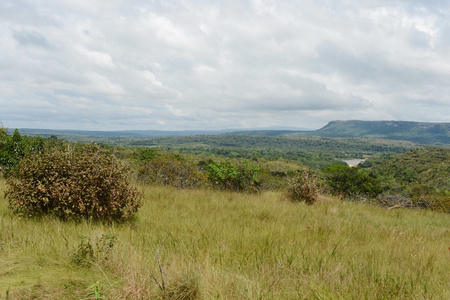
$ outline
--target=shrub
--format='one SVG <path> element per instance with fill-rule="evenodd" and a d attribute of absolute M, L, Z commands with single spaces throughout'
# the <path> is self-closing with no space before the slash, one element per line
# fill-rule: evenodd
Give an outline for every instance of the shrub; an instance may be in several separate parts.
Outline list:
<path fill-rule="evenodd" d="M 7 179 L 7 186 L 6 195 L 9 200 L 10 208 L 17 213 L 31 216 L 51 214 L 63 219 L 71 219 L 90 218 L 111 221 L 120 221 L 131 217 L 139 208 L 141 195 L 135 188 L 131 187 L 128 178 L 131 171 L 126 167 L 114 156 L 95 147 L 86 147 L 76 151 L 55 151 L 24 157 L 14 171 L 14 178 Z"/>
<path fill-rule="evenodd" d="M 70 257 L 70 261 L 76 264 L 76 265 L 90 267 L 93 262 L 102 260 L 104 261 L 108 260 L 108 258 L 117 240 L 117 236 L 110 234 L 102 234 L 100 238 L 98 238 L 94 244 L 90 237 L 79 235 L 80 241 L 78 245 L 76 250 L 71 252 Z"/>
<path fill-rule="evenodd" d="M 186 161 L 171 159 L 173 158 L 166 158 L 162 157 L 160 158 L 155 158 L 143 164 L 138 171 L 138 179 L 145 183 L 153 183 L 173 186 L 179 188 L 193 188 L 202 186 L 206 180 L 206 176 L 201 172 L 199 167 Z"/>
<path fill-rule="evenodd" d="M 450 213 L 450 196 L 446 195 L 424 195 L 426 196 L 413 198 L 413 200 L 417 203 L 422 203 L 422 206 L 433 210 L 442 212 L 446 213 Z"/>
<path fill-rule="evenodd" d="M 303 201 L 309 204 L 313 204 L 317 200 L 318 194 L 318 188 L 317 181 L 313 173 L 310 171 L 305 170 L 305 171 L 298 172 L 292 177 L 288 179 L 290 184 L 289 193 L 288 192 L 289 197 L 292 201 L 299 202 Z"/>
<path fill-rule="evenodd" d="M 222 162 L 216 163 L 212 161 L 209 161 L 206 170 L 208 175 L 208 179 L 213 186 L 219 189 L 226 190 L 246 192 L 258 192 L 260 189 L 260 182 L 258 178 L 259 169 L 257 166 L 253 166 L 246 162 L 239 166 L 235 166 L 228 162 Z"/>
<path fill-rule="evenodd" d="M 359 196 L 363 195 L 371 197 L 375 197 L 382 192 L 380 181 L 374 173 L 367 173 L 359 167 L 351 167 L 344 165 L 335 164 L 328 167 L 323 170 L 326 184 L 331 188 L 333 193 L 345 196 Z"/>

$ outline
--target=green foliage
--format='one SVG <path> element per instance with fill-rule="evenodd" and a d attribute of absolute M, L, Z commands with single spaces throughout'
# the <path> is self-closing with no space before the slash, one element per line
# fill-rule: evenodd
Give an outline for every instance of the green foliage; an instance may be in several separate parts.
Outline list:
<path fill-rule="evenodd" d="M 114 156 L 96 147 L 85 147 L 84 149 L 71 151 L 54 151 L 27 156 L 21 160 L 14 172 L 14 177 L 8 178 L 6 195 L 9 200 L 10 207 L 14 212 L 29 216 L 51 214 L 63 219 L 71 219 L 90 218 L 111 221 L 120 221 L 130 218 L 138 209 L 140 205 L 140 193 L 130 185 L 129 180 L 130 170 Z"/>
<path fill-rule="evenodd" d="M 219 189 L 232 191 L 253 192 L 258 192 L 260 189 L 260 182 L 258 178 L 259 167 L 250 164 L 246 161 L 241 165 L 237 166 L 232 164 L 229 162 L 220 162 L 216 163 L 211 160 L 207 164 L 206 171 L 208 175 L 208 179 L 213 186 Z"/>
<path fill-rule="evenodd" d="M 445 190 L 450 191 L 450 159 L 450 148 L 444 148 L 430 147 L 409 151 L 374 165 L 372 169 L 380 175 L 395 181 L 406 189 L 412 188 L 416 185 L 421 185 L 431 187 L 433 192 L 437 190 Z"/>
<path fill-rule="evenodd" d="M 138 179 L 145 183 L 149 183 L 173 186 L 179 188 L 193 188 L 202 186 L 206 181 L 206 176 L 201 171 L 199 167 L 189 162 L 168 157 L 160 157 L 149 160 L 140 166 L 138 172 Z"/>
<path fill-rule="evenodd" d="M 305 170 L 297 172 L 294 176 L 289 179 L 290 186 L 289 191 L 289 195 L 288 193 L 290 199 L 295 202 L 299 202 L 303 201 L 309 204 L 313 204 L 317 200 L 318 196 L 318 187 L 316 177 L 311 171 Z"/>
<path fill-rule="evenodd" d="M 238 132 L 232 134 L 210 135 L 176 136 L 162 136 L 152 138 L 152 134 L 146 136 L 142 131 L 135 135 L 129 131 L 125 137 L 123 133 L 75 132 L 59 132 L 39 130 L 23 131 L 32 134 L 41 134 L 46 137 L 55 134 L 70 141 L 87 142 L 95 141 L 104 144 L 129 147 L 152 147 L 145 149 L 140 149 L 134 158 L 141 161 L 149 160 L 160 156 L 160 150 L 176 151 L 177 153 L 210 155 L 236 159 L 277 161 L 281 158 L 285 160 L 297 162 L 312 168 L 320 169 L 344 159 L 351 159 L 357 157 L 374 157 L 382 154 L 401 153 L 419 147 L 412 142 L 397 140 L 384 140 L 368 138 L 340 138 L 309 136 L 311 132 L 278 132 L 274 137 L 275 131 L 265 132 L 261 131 L 244 133 Z"/>
<path fill-rule="evenodd" d="M 84 236 L 79 236 L 80 240 L 81 240 L 76 250 L 70 256 L 70 260 L 71 262 L 77 264 L 75 265 L 90 267 L 93 261 L 95 261 L 94 250 L 93 246 L 91 243 L 90 239 Z"/>
<path fill-rule="evenodd" d="M 332 190 L 335 194 L 339 194 L 345 196 L 352 196 L 361 195 L 375 197 L 382 192 L 381 185 L 377 176 L 373 173 L 367 173 L 359 167 L 350 167 L 346 165 L 336 164 L 323 169 L 323 173 L 325 178 L 325 182 Z"/>
<path fill-rule="evenodd" d="M 450 203 L 449 199 L 450 191 L 450 148 L 426 147 L 428 148 L 417 149 L 395 156 L 387 158 L 381 161 L 377 160 L 369 161 L 369 165 L 363 164 L 370 170 L 377 173 L 380 178 L 382 178 L 384 187 L 387 193 L 381 196 L 380 202 L 393 206 L 426 208 L 446 212 L 450 212 Z M 393 204 L 392 199 L 398 199 Z"/>
<path fill-rule="evenodd" d="M 73 250 L 70 256 L 70 261 L 77 265 L 86 267 L 90 267 L 93 262 L 101 260 L 107 260 L 110 253 L 114 247 L 117 237 L 111 234 L 102 234 L 100 238 L 99 238 L 93 243 L 90 238 L 82 235 L 79 236 L 80 242 L 74 252 Z"/>
<path fill-rule="evenodd" d="M 155 149 L 150 149 L 147 148 L 143 149 L 137 149 L 134 155 L 139 161 L 150 161 L 155 158 L 161 156 L 159 152 Z"/>
<path fill-rule="evenodd" d="M 99 281 L 96 281 L 96 282 L 88 287 L 88 288 L 90 291 L 87 295 L 88 298 L 95 299 L 105 299 L 106 297 L 104 294 L 103 288 L 103 284 Z"/>
<path fill-rule="evenodd" d="M 5 128 L 0 128 L 0 169 L 3 174 L 7 176 L 13 167 L 17 165 L 24 156 L 29 154 L 38 153 L 45 148 L 45 142 L 43 138 L 39 137 L 33 137 L 21 136 L 17 128 L 12 135 L 8 135 Z"/>
<path fill-rule="evenodd" d="M 304 165 L 314 168 L 323 168 L 344 158 L 351 158 L 378 155 L 388 153 L 401 153 L 418 147 L 410 142 L 367 139 L 322 138 L 318 137 L 292 136 L 256 136 L 234 135 L 204 135 L 200 136 L 164 137 L 146 139 L 142 138 L 128 141 L 128 145 L 135 146 L 149 146 L 182 153 L 211 155 L 230 158 L 253 160 L 264 159 L 274 161 L 281 159 L 297 161 Z"/>

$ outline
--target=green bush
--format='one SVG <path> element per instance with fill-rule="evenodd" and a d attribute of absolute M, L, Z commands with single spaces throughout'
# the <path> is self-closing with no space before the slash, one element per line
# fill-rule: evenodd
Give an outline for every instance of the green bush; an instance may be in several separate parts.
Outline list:
<path fill-rule="evenodd" d="M 318 188 L 317 181 L 314 174 L 310 171 L 305 170 L 305 171 L 298 172 L 292 177 L 288 179 L 290 186 L 288 195 L 291 200 L 295 202 L 299 202 L 303 201 L 309 204 L 313 204 L 317 200 L 318 196 Z"/>
<path fill-rule="evenodd" d="M 29 137 L 20 135 L 19 131 L 16 129 L 12 135 L 8 135 L 6 129 L 2 128 L 0 123 L 0 170 L 3 175 L 8 176 L 10 171 L 16 166 L 23 157 L 30 154 L 37 153 L 41 152 L 45 147 L 45 140 L 41 137 Z"/>
<path fill-rule="evenodd" d="M 222 162 L 216 163 L 211 160 L 207 164 L 206 171 L 208 175 L 208 179 L 213 187 L 224 190 L 244 192 L 256 192 L 260 191 L 260 180 L 258 179 L 259 167 L 251 165 L 246 161 L 241 165 L 236 166 L 228 162 Z"/>
<path fill-rule="evenodd" d="M 27 156 L 21 160 L 14 171 L 14 177 L 10 177 L 7 181 L 6 195 L 9 200 L 10 207 L 14 212 L 30 216 L 51 214 L 63 219 L 71 219 L 90 218 L 111 221 L 122 221 L 132 216 L 139 208 L 141 195 L 135 188 L 131 187 L 128 180 L 130 173 L 129 169 L 114 156 L 95 147 L 86 147 L 80 150 L 68 151 L 55 151 L 34 155 Z"/>
<path fill-rule="evenodd" d="M 199 167 L 189 162 L 170 158 L 161 157 L 152 159 L 141 166 L 138 171 L 138 179 L 145 183 L 149 183 L 173 186 L 179 188 L 193 188 L 202 186 L 206 180 L 206 176 L 201 171 Z"/>
<path fill-rule="evenodd" d="M 325 178 L 325 182 L 331 189 L 333 193 L 345 196 L 363 196 L 375 197 L 382 192 L 380 181 L 374 173 L 367 173 L 359 167 L 350 167 L 346 165 L 335 164 L 326 168 L 322 171 Z"/>

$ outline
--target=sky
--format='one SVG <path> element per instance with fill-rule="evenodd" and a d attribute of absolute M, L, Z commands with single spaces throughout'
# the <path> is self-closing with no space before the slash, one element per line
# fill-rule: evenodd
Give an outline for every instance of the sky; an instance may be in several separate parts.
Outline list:
<path fill-rule="evenodd" d="M 396 120 L 450 123 L 450 0 L 416 0 L 226 0 L 172 0 L 0 0 L 0 121 L 9 128 L 75 129 L 82 130 L 190 130 L 283 127 L 318 129 L 333 120 Z"/>

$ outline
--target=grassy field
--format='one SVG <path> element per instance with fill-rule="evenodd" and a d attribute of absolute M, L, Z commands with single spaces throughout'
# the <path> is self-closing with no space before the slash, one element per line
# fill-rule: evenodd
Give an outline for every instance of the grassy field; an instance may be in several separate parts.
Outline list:
<path fill-rule="evenodd" d="M 3 197 L 4 181 L 0 181 L 0 299 L 284 299 L 450 299 L 450 215 L 422 210 L 388 210 L 374 206 L 351 203 L 325 197 L 313 206 L 286 201 L 282 193 L 273 192 L 256 195 L 241 194 L 204 190 L 183 191 L 161 187 L 146 187 L 144 204 L 133 222 L 111 226 L 87 222 L 80 223 L 64 222 L 51 218 L 34 219 L 20 218 L 11 214 Z"/>

